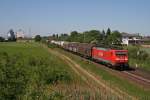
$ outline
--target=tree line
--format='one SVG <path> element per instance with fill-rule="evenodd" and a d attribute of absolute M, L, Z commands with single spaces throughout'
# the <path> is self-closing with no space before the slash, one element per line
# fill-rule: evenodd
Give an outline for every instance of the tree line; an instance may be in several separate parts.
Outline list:
<path fill-rule="evenodd" d="M 88 43 L 103 44 L 108 44 L 121 45 L 122 40 L 122 36 L 120 32 L 118 31 L 111 31 L 109 27 L 106 32 L 103 30 L 101 31 L 97 30 L 93 30 L 87 31 L 80 33 L 76 31 L 73 31 L 69 34 L 63 34 L 57 35 L 59 34 L 53 34 L 52 37 L 55 41 L 56 40 L 66 41 L 73 42 Z"/>
<path fill-rule="evenodd" d="M 54 34 L 50 37 L 54 40 L 64 41 L 73 42 L 88 43 L 102 44 L 109 45 L 121 45 L 122 39 L 121 33 L 118 31 L 111 31 L 109 27 L 107 30 L 107 31 L 102 30 L 102 31 L 97 30 L 93 30 L 82 32 L 73 31 L 69 34 Z M 12 29 L 9 31 L 10 35 L 7 41 L 16 41 L 16 38 L 13 30 Z M 35 37 L 35 41 L 39 41 L 43 40 L 43 38 L 39 35 L 36 35 Z M 6 40 L 2 37 L 0 37 L 0 42 L 4 42 Z M 44 37 L 44 41 L 45 39 Z"/>

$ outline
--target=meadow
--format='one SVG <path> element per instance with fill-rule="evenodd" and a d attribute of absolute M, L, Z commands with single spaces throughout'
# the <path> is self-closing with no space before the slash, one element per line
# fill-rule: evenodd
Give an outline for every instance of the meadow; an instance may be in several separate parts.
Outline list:
<path fill-rule="evenodd" d="M 104 98 L 108 100 L 117 98 L 116 96 L 109 93 L 108 94 L 103 91 L 103 95 L 99 88 L 93 88 L 86 83 L 81 77 L 74 72 L 68 64 L 59 57 L 51 52 L 46 48 L 44 48 L 42 44 L 36 43 L 17 43 L 14 42 L 10 43 L 0 43 L 0 100 L 54 100 L 80 100 L 78 99 L 87 100 L 95 100 L 104 99 Z"/>
<path fill-rule="evenodd" d="M 5 100 L 37 100 L 35 99 L 42 100 L 81 100 L 79 99 L 86 100 L 97 100 L 101 99 L 112 100 L 118 99 L 118 96 L 111 93 L 111 91 L 106 91 L 105 89 L 97 88 L 95 82 L 91 87 L 91 82 L 88 78 L 88 81 L 84 79 L 80 76 L 59 56 L 51 51 L 56 51 L 63 54 L 68 56 L 86 70 L 95 73 L 99 77 L 101 77 L 102 81 L 106 84 L 112 89 L 116 89 L 113 87 L 117 87 L 127 93 L 136 97 L 140 97 L 142 99 L 147 99 L 149 95 L 149 91 L 144 90 L 136 85 L 130 83 L 126 80 L 119 78 L 100 68 L 88 62 L 83 60 L 79 57 L 75 55 L 71 54 L 60 49 L 53 45 L 49 46 L 50 50 L 45 46 L 43 48 L 43 44 L 37 43 L 17 43 L 0 43 L 0 99 Z M 123 94 L 124 98 L 129 98 L 125 97 Z"/>
<path fill-rule="evenodd" d="M 67 65 L 60 59 L 54 55 L 49 53 L 48 50 L 45 49 L 40 46 L 40 44 L 34 43 L 1 43 L 0 46 L 0 99 L 11 100 L 15 99 L 28 100 L 34 100 L 38 98 L 43 99 L 48 99 L 56 97 L 54 96 L 51 96 L 53 92 L 56 93 L 49 87 L 56 85 L 60 83 L 65 84 L 71 84 L 71 82 L 76 81 L 80 81 L 80 79 L 76 78 L 74 72 L 70 69 L 71 68 Z M 57 97 L 62 97 L 60 96 L 56 96 Z"/>

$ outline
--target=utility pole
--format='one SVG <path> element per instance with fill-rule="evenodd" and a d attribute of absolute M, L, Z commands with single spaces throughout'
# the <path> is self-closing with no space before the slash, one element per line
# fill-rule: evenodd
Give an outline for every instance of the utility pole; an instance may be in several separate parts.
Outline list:
<path fill-rule="evenodd" d="M 31 36 L 32 38 L 31 32 L 31 28 L 29 28 L 29 38 Z"/>
<path fill-rule="evenodd" d="M 83 43 L 85 43 L 85 32 L 83 32 L 84 38 Z"/>

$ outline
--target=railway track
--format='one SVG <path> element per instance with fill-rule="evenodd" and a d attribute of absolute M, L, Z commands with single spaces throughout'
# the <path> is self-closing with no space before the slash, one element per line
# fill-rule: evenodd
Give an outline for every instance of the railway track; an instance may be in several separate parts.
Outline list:
<path fill-rule="evenodd" d="M 91 61 L 92 63 L 97 65 L 97 66 L 102 68 L 112 74 L 118 77 L 123 78 L 128 80 L 132 83 L 136 84 L 147 90 L 150 90 L 150 74 L 148 73 L 144 73 L 144 72 L 137 69 L 136 69 L 132 71 L 121 71 L 115 70 L 111 68 L 108 68 L 107 66 L 94 62 Z M 84 57 L 83 59 L 85 59 Z"/>
<path fill-rule="evenodd" d="M 127 79 L 128 77 L 128 79 L 133 81 L 131 82 L 133 82 L 140 85 L 141 86 L 145 89 L 146 89 L 150 90 L 150 79 L 144 78 L 144 77 L 128 71 L 122 71 L 122 72 Z"/>
<path fill-rule="evenodd" d="M 137 79 L 145 82 L 149 84 L 150 84 L 150 80 L 137 75 L 129 72 L 127 71 L 123 71 L 123 73 L 127 74 Z"/>
<path fill-rule="evenodd" d="M 94 64 L 98 67 L 100 67 L 112 74 L 118 77 L 127 79 L 128 80 L 132 83 L 137 84 L 145 89 L 146 89 L 150 90 L 150 74 L 148 73 L 146 73 L 138 69 L 136 69 L 132 71 L 131 70 L 127 71 L 121 71 L 115 70 L 99 63 L 95 62 L 85 58 L 82 57 L 80 58 L 86 61 L 90 62 Z"/>
<path fill-rule="evenodd" d="M 100 67 L 104 69 L 112 74 L 117 76 L 118 77 L 123 78 L 128 80 L 132 83 L 136 84 L 147 90 L 150 90 L 150 74 L 147 74 L 142 71 L 141 71 L 137 69 L 136 69 L 132 71 L 120 71 L 112 69 L 100 64 L 98 64 L 94 62 L 94 64 L 95 64 Z"/>

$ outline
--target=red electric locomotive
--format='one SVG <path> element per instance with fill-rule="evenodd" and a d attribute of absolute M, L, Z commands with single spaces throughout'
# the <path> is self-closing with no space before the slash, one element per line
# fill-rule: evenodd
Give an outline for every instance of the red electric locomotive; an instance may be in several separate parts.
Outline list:
<path fill-rule="evenodd" d="M 128 51 L 126 50 L 122 50 L 112 49 L 97 47 L 93 47 L 92 50 L 92 58 L 96 60 L 101 62 L 105 62 L 106 64 L 111 65 L 111 66 L 117 68 L 115 69 L 119 68 L 126 69 L 128 68 Z"/>

